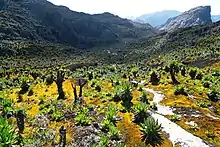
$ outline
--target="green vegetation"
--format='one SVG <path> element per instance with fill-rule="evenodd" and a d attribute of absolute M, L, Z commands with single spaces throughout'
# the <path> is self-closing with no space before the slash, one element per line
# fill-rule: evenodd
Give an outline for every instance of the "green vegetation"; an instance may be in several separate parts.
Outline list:
<path fill-rule="evenodd" d="M 8 120 L 1 117 L 0 118 L 0 133 L 1 131 L 0 136 L 0 145 L 3 146 L 11 146 L 16 144 L 18 140 L 18 138 L 14 129 L 9 123 Z"/>
<path fill-rule="evenodd" d="M 79 125 L 89 125 L 91 123 L 92 119 L 92 118 L 88 116 L 88 112 L 89 112 L 88 108 L 84 107 L 79 107 L 77 111 L 77 116 L 75 118 L 76 124 Z"/>
<path fill-rule="evenodd" d="M 157 145 L 157 144 L 161 144 L 162 142 L 162 135 L 161 137 L 162 132 L 162 128 L 160 124 L 159 125 L 158 121 L 152 118 L 147 118 L 147 119 L 143 121 L 145 122 L 141 124 L 142 137 L 144 141 L 148 144 Z"/>
<path fill-rule="evenodd" d="M 185 85 L 183 84 L 179 84 L 181 85 L 177 85 L 174 90 L 174 94 L 177 95 L 181 95 L 179 94 L 186 95 L 187 95 L 185 88 Z"/>
<path fill-rule="evenodd" d="M 153 101 L 153 94 L 145 91 L 147 87 L 165 96 L 159 105 L 169 106 L 174 111 L 174 115 L 164 115 L 169 119 L 194 135 L 213 145 L 220 146 L 219 128 L 220 106 L 220 49 L 220 22 L 206 26 L 196 26 L 162 33 L 155 36 L 158 32 L 147 25 L 135 26 L 129 21 L 107 13 L 92 16 L 75 12 L 59 7 L 55 9 L 53 5 L 35 6 L 35 2 L 28 4 L 18 0 L 14 6 L 4 8 L 19 12 L 15 15 L 9 10 L 0 12 L 1 43 L 0 64 L 0 132 L 0 146 L 22 145 L 33 146 L 61 146 L 65 144 L 69 146 L 96 146 L 100 147 L 115 146 L 173 146 L 159 123 L 150 116 L 153 112 L 160 114 L 157 110 L 158 101 Z M 32 11 L 29 7 L 42 10 L 41 14 L 45 14 L 45 18 L 42 22 L 39 12 Z M 199 126 L 191 126 L 187 122 L 193 122 Z M 36 18 L 26 16 L 27 14 L 31 16 L 37 14 Z M 0 3 L 1 7 L 6 4 Z M 76 18 L 72 17 L 77 14 Z"/>

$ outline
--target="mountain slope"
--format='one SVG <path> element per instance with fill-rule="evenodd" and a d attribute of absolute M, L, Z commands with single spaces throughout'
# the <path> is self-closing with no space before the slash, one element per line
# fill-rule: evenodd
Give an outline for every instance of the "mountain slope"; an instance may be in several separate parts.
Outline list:
<path fill-rule="evenodd" d="M 213 58 L 218 60 L 216 61 L 220 61 L 220 21 L 212 24 L 199 26 L 195 26 L 186 28 L 181 28 L 176 30 L 165 32 L 157 36 L 146 39 L 140 40 L 135 43 L 131 43 L 124 45 L 123 50 L 115 51 L 109 51 L 117 53 L 117 58 L 113 57 L 111 58 L 117 60 L 120 64 L 123 60 L 123 62 L 128 62 L 128 63 L 136 61 L 150 61 L 150 58 L 159 62 L 164 62 L 167 60 L 176 60 L 181 62 L 188 58 L 192 61 L 197 61 L 205 59 L 206 60 L 213 59 Z M 160 57 L 164 57 L 163 59 Z"/>
<path fill-rule="evenodd" d="M 97 14 L 93 15 L 94 18 L 105 24 L 109 27 L 113 29 L 116 33 L 116 34 L 122 38 L 139 38 L 143 37 L 144 38 L 153 36 L 158 33 L 158 30 L 157 30 L 150 25 L 148 24 L 143 24 L 135 22 L 132 21 L 127 19 L 123 19 L 110 13 L 107 12 L 102 14 Z"/>
<path fill-rule="evenodd" d="M 160 27 L 160 30 L 173 30 L 179 28 L 183 28 L 193 26 L 199 25 L 203 25 L 212 23 L 211 16 L 211 7 L 209 6 L 199 6 L 201 7 L 197 7 L 185 12 L 182 14 L 176 17 L 172 18 L 169 19 L 165 24 Z"/>
<path fill-rule="evenodd" d="M 91 15 L 83 13 L 75 12 L 70 10 L 66 7 L 53 5 L 53 4 L 45 0 L 3 0 L 0 4 L 0 38 L 3 40 L 33 40 L 46 41 L 63 44 L 68 44 L 78 48 L 88 48 L 100 45 L 104 45 L 109 44 L 116 43 L 125 38 L 129 38 L 133 39 L 143 37 L 148 37 L 157 34 L 156 30 L 149 25 L 144 28 L 139 28 L 129 20 L 123 19 L 113 15 L 99 14 L 103 17 L 101 19 L 96 16 Z M 144 31 L 141 35 L 138 31 Z M 113 22 L 111 22 L 116 20 L 117 24 Z M 108 22 L 104 20 L 111 20 Z"/>
<path fill-rule="evenodd" d="M 153 26 L 155 27 L 160 26 L 165 23 L 166 23 L 166 21 L 170 18 L 176 17 L 177 16 L 181 14 L 181 12 L 174 10 L 164 10 L 166 11 L 157 12 L 149 14 L 145 14 L 141 16 L 136 18 L 134 21 L 137 22 L 144 23 L 148 23 Z"/>

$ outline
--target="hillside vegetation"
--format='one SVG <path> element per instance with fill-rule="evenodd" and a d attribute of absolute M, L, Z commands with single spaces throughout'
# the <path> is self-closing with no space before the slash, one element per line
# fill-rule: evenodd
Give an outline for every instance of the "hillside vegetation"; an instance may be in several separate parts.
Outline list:
<path fill-rule="evenodd" d="M 82 13 L 73 12 L 64 7 L 56 6 L 44 0 L 5 0 L 0 2 L 0 34 L 1 40 L 0 47 L 0 146 L 38 146 L 121 147 L 150 146 L 168 147 L 188 145 L 213 146 L 220 146 L 220 36 L 220 22 L 203 26 L 196 26 L 159 33 L 148 25 L 139 24 L 120 18 L 109 13 L 90 15 Z M 175 135 L 180 130 L 181 135 Z"/>

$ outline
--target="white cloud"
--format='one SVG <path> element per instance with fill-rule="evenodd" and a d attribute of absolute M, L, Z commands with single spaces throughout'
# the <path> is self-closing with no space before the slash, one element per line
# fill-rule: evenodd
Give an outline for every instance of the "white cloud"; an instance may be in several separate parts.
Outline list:
<path fill-rule="evenodd" d="M 220 9 L 218 8 L 220 5 L 220 0 L 48 0 L 55 4 L 60 5 L 64 5 L 75 11 L 88 13 L 92 14 L 97 13 L 109 12 L 118 15 L 122 17 L 135 16 L 139 16 L 143 14 L 150 13 L 158 11 L 167 10 L 172 10 L 185 11 L 197 6 L 207 5 L 211 5 L 212 7 L 212 14 L 220 14 Z"/>

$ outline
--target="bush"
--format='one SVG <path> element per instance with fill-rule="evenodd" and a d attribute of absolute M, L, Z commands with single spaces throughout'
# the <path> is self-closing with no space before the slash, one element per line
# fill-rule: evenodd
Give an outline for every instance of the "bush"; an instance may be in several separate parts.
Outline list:
<path fill-rule="evenodd" d="M 213 90 L 209 90 L 207 94 L 210 100 L 214 102 L 216 102 L 220 100 L 220 92 L 219 92 L 215 89 L 211 89 Z"/>
<path fill-rule="evenodd" d="M 139 104 L 134 104 L 136 105 L 132 106 L 132 110 L 135 116 L 134 121 L 135 123 L 139 123 L 144 121 L 144 117 L 145 118 L 149 116 L 148 111 L 147 113 L 149 106 L 144 103 L 137 103 Z"/>
<path fill-rule="evenodd" d="M 17 138 L 18 139 L 16 134 L 12 127 L 7 120 L 8 119 L 5 119 L 1 117 L 0 118 L 0 146 L 9 146 L 9 147 L 13 145 L 17 142 Z"/>
<path fill-rule="evenodd" d="M 115 123 L 115 119 L 117 114 L 117 107 L 113 105 L 109 105 L 107 109 L 107 111 L 106 116 L 108 120 L 114 123 Z"/>
<path fill-rule="evenodd" d="M 182 95 L 180 94 L 187 96 L 186 90 L 185 89 L 185 85 L 181 84 L 179 85 L 177 85 L 174 90 L 174 94 L 177 95 Z"/>
<path fill-rule="evenodd" d="M 174 122 L 179 121 L 181 119 L 175 114 L 170 116 L 170 120 Z"/>
<path fill-rule="evenodd" d="M 158 84 L 160 80 L 160 76 L 154 71 L 153 70 L 150 74 L 150 82 L 154 85 L 158 85 Z"/>
<path fill-rule="evenodd" d="M 113 126 L 115 125 L 110 125 L 109 130 L 109 134 L 111 138 L 112 139 L 116 140 L 119 139 L 119 132 L 120 132 L 117 127 Z"/>
<path fill-rule="evenodd" d="M 191 78 L 191 79 L 195 79 L 197 71 L 197 69 L 195 68 L 191 68 L 189 72 L 189 74 Z"/>
<path fill-rule="evenodd" d="M 199 71 L 196 76 L 196 79 L 201 80 L 202 80 L 203 76 L 203 73 L 200 71 Z"/>
<path fill-rule="evenodd" d="M 197 101 L 197 105 L 203 108 L 207 108 L 208 107 L 207 103 L 201 100 L 199 101 Z"/>
<path fill-rule="evenodd" d="M 150 108 L 154 110 L 157 110 L 157 103 L 153 102 L 152 104 L 151 102 Z"/>
<path fill-rule="evenodd" d="M 77 125 L 85 126 L 90 124 L 91 122 L 91 117 L 88 116 L 88 112 L 89 112 L 88 108 L 82 107 L 80 107 L 77 112 L 77 117 L 76 115 L 75 120 Z"/>
<path fill-rule="evenodd" d="M 149 104 L 148 97 L 147 96 L 147 92 L 146 91 L 142 91 L 142 94 L 140 98 L 140 101 L 144 103 Z"/>
<path fill-rule="evenodd" d="M 132 94 L 132 88 L 130 84 L 126 82 L 121 85 L 121 86 L 119 85 L 115 87 L 115 94 L 114 98 L 113 98 L 115 102 L 117 102 L 121 100 L 122 100 L 122 104 L 128 111 L 132 105 L 132 101 L 131 103 L 133 97 Z"/>
<path fill-rule="evenodd" d="M 150 117 L 146 119 L 145 118 L 144 123 L 141 123 L 142 140 L 147 144 L 151 144 L 153 146 L 157 145 L 162 143 L 162 128 L 161 124 L 158 123 L 158 120 L 153 119 L 155 118 Z"/>
<path fill-rule="evenodd" d="M 106 119 L 102 121 L 101 124 L 103 130 L 105 131 L 109 131 L 110 126 L 114 124 L 110 121 L 111 120 Z"/>

